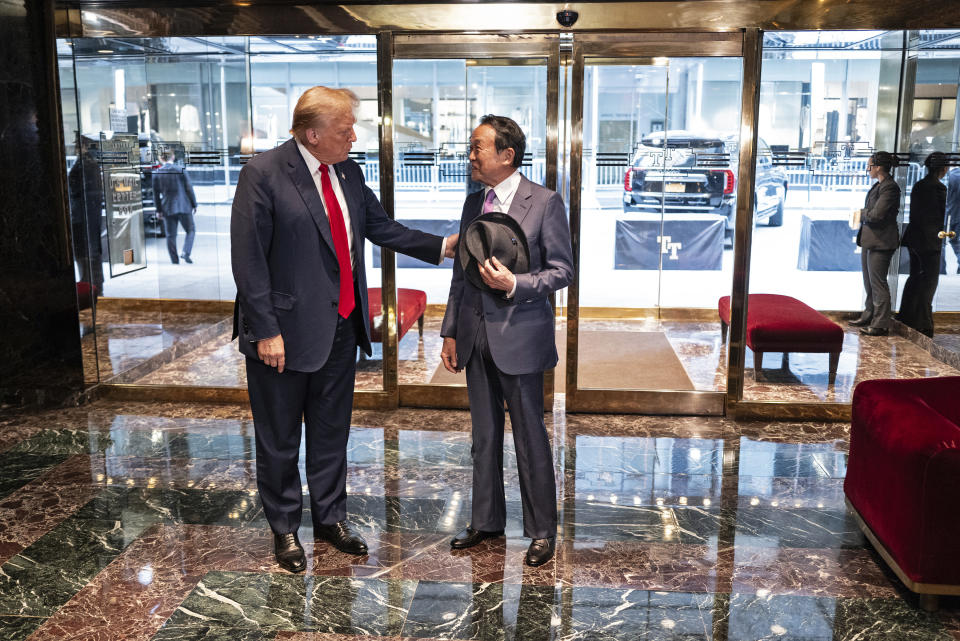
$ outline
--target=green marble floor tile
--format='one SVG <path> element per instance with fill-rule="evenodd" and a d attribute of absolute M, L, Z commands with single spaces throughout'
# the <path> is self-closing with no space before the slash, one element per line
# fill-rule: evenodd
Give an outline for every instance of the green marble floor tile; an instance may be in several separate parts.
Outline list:
<path fill-rule="evenodd" d="M 112 446 L 112 441 L 109 436 L 83 429 L 61 429 L 57 430 L 44 430 L 16 444 L 10 451 L 13 452 L 51 455 L 55 454 L 68 456 L 72 455 L 102 452 Z"/>
<path fill-rule="evenodd" d="M 44 618 L 11 616 L 0 616 L 0 641 L 21 641 L 28 638 L 33 632 L 43 624 L 46 619 Z"/>
<path fill-rule="evenodd" d="M 26 453 L 9 451 L 0 456 L 0 500 L 42 475 L 49 470 L 67 459 L 67 455 L 54 454 Z"/>
<path fill-rule="evenodd" d="M 524 585 L 495 583 L 483 584 L 462 584 L 420 581 L 401 633 L 405 637 L 456 639 L 478 639 L 496 641 L 507 639 L 549 640 L 555 632 L 553 622 L 558 621 L 559 593 L 553 586 Z"/>
<path fill-rule="evenodd" d="M 388 636 L 399 634 L 417 582 L 394 580 L 360 579 L 347 577 L 223 572 L 210 572 L 183 602 L 166 624 L 172 628 L 186 628 L 199 625 L 211 628 L 256 629 L 266 636 L 284 630 L 312 631 L 341 634 Z"/>
<path fill-rule="evenodd" d="M 124 526 L 160 522 L 170 522 L 199 525 L 239 525 L 253 519 L 262 512 L 258 498 L 242 490 L 214 490 L 112 487 L 106 489 L 77 512 L 77 517 L 84 519 L 110 519 L 120 521 Z"/>
<path fill-rule="evenodd" d="M 101 521 L 71 517 L 60 524 L 6 563 L 0 569 L 0 615 L 14 615 L 44 617 L 49 616 L 81 589 L 143 532 L 144 527 L 123 528 L 115 521 Z"/>
<path fill-rule="evenodd" d="M 205 626 L 201 625 L 187 626 L 169 625 L 162 628 L 152 637 L 150 641 L 268 641 L 274 638 L 274 633 L 265 634 L 258 629 L 243 629 Z"/>

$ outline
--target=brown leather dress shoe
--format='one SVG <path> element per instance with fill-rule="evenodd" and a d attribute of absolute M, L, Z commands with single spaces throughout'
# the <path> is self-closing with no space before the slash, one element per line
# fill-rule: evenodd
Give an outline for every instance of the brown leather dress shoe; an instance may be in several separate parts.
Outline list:
<path fill-rule="evenodd" d="M 306 565 L 304 549 L 300 543 L 296 532 L 281 534 L 274 533 L 274 545 L 275 557 L 279 565 L 283 568 L 291 572 L 298 573 L 305 570 Z"/>
<path fill-rule="evenodd" d="M 550 538 L 533 539 L 528 549 L 525 560 L 526 564 L 530 566 L 538 566 L 542 565 L 551 559 L 555 552 L 555 537 L 548 537 Z"/>
<path fill-rule="evenodd" d="M 450 541 L 452 549 L 464 549 L 472 547 L 486 539 L 502 537 L 504 534 L 503 530 L 497 531 L 484 531 L 474 529 L 469 526 Z"/>
<path fill-rule="evenodd" d="M 326 541 L 330 543 L 339 550 L 354 555 L 364 555 L 368 553 L 368 548 L 367 544 L 363 538 L 353 530 L 347 521 L 345 520 L 331 525 L 314 525 L 314 533 L 316 538 Z"/>

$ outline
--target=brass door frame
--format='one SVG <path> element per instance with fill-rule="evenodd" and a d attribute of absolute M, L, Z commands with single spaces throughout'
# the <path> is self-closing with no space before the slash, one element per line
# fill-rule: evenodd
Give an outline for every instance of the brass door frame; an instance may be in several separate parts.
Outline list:
<path fill-rule="evenodd" d="M 756 95 L 750 99 L 755 103 L 759 95 L 759 66 L 755 77 L 750 76 L 754 69 L 747 70 L 746 47 L 760 41 L 759 30 L 753 29 L 746 34 L 742 31 L 611 34 L 575 34 L 573 45 L 569 207 L 574 253 L 574 280 L 568 289 L 567 334 L 566 409 L 570 411 L 660 414 L 723 415 L 729 394 L 719 391 L 585 389 L 577 387 L 580 308 L 580 262 L 581 196 L 583 144 L 583 108 L 586 57 L 608 59 L 701 56 L 744 57 L 742 96 L 748 95 L 748 84 Z M 751 120 L 750 126 L 741 123 L 740 174 L 736 220 L 737 232 L 750 225 L 752 217 L 752 195 L 755 143 L 744 147 L 744 137 L 757 137 Z M 731 312 L 732 328 L 737 327 L 736 315 L 746 311 L 735 308 Z M 745 279 L 741 284 L 735 269 L 733 291 L 745 285 Z M 745 265 L 749 253 L 749 238 L 739 250 L 748 252 L 742 259 Z M 741 200 L 742 193 L 748 188 L 751 192 Z M 738 344 L 731 340 L 731 353 Z M 727 362 L 732 364 L 736 359 L 731 356 Z M 745 271 L 738 276 L 746 279 Z M 740 322 L 741 331 L 746 323 Z"/>
<path fill-rule="evenodd" d="M 556 190 L 558 173 L 559 53 L 559 34 L 514 33 L 477 34 L 457 33 L 398 33 L 393 35 L 390 48 L 382 40 L 377 51 L 389 59 L 390 78 L 381 77 L 381 85 L 389 85 L 390 101 L 380 105 L 384 123 L 392 122 L 392 61 L 406 59 L 481 59 L 542 60 L 547 68 L 546 114 L 545 187 Z M 384 360 L 390 359 L 387 369 L 392 377 L 384 379 L 396 391 L 398 404 L 402 406 L 464 409 L 469 407 L 465 380 L 463 385 L 402 384 L 398 382 L 398 356 L 396 334 L 396 273 L 394 252 L 383 252 L 383 273 L 384 303 L 389 319 L 388 342 L 384 342 Z M 382 126 L 381 131 L 381 193 L 390 193 L 389 204 L 382 197 L 382 202 L 389 215 L 393 218 L 393 191 L 394 159 L 392 137 L 389 142 L 390 153 L 385 152 L 387 142 L 384 136 L 392 127 Z M 545 374 L 544 397 L 545 407 L 550 408 L 553 404 L 554 373 L 552 369 Z M 389 191 L 383 181 L 386 176 L 390 177 Z"/>

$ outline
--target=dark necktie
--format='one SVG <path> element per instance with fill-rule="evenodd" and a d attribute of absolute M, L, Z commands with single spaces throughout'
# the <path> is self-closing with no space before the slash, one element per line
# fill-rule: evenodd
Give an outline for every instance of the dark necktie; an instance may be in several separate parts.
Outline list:
<path fill-rule="evenodd" d="M 339 268 L 339 279 L 340 285 L 338 313 L 342 318 L 347 318 L 355 306 L 354 285 L 349 246 L 347 238 L 343 214 L 334 190 L 325 164 L 321 164 L 319 170 L 321 177 L 322 190 Z"/>

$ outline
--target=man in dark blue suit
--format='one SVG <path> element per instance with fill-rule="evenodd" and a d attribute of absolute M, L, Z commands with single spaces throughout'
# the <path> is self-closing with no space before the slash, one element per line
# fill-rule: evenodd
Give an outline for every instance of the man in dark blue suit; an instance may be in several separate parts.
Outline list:
<path fill-rule="evenodd" d="M 181 257 L 188 263 L 192 263 L 191 254 L 195 236 L 195 225 L 194 216 L 197 206 L 197 202 L 194 190 L 185 170 L 174 163 L 176 153 L 169 148 L 160 154 L 164 164 L 152 172 L 152 180 L 156 212 L 163 219 L 168 251 L 173 264 L 179 263 L 176 240 L 178 225 L 182 225 L 186 234 Z"/>
<path fill-rule="evenodd" d="M 350 90 L 313 87 L 300 96 L 293 115 L 292 140 L 251 159 L 241 171 L 233 204 L 231 230 L 233 271 L 238 290 L 235 321 L 240 350 L 246 358 L 248 387 L 256 434 L 258 489 L 267 519 L 273 531 L 276 558 L 281 567 L 297 573 L 305 568 L 305 554 L 296 534 L 301 520 L 302 494 L 298 463 L 302 420 L 306 430 L 306 473 L 315 536 L 350 554 L 365 555 L 368 546 L 346 521 L 346 453 L 352 405 L 357 345 L 371 354 L 364 252 L 365 240 L 434 264 L 453 256 L 457 236 L 445 238 L 407 228 L 389 218 L 365 182 L 360 166 L 347 158 L 353 142 L 358 100 Z"/>

